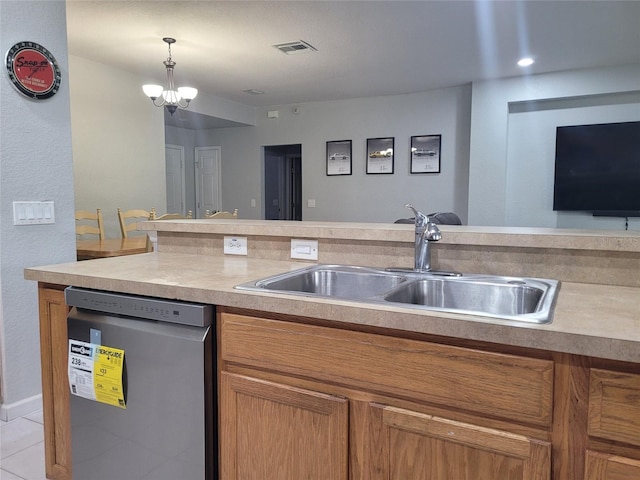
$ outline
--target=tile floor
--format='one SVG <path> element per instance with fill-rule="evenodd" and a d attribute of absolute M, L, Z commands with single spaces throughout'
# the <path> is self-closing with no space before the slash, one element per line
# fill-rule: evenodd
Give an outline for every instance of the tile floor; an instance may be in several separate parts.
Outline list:
<path fill-rule="evenodd" d="M 42 410 L 8 422 L 0 421 L 0 480 L 45 480 L 43 428 Z"/>

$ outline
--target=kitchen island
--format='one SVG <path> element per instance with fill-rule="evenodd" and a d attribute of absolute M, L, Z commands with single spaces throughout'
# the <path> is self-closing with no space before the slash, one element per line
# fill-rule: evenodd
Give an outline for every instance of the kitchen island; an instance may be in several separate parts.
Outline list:
<path fill-rule="evenodd" d="M 319 240 L 319 262 L 385 267 L 407 267 L 413 263 L 413 226 L 402 225 L 251 221 L 247 220 L 147 222 L 146 228 L 158 231 L 158 253 L 26 269 L 25 278 L 39 281 L 47 469 L 49 478 L 69 478 L 68 430 L 65 423 L 65 388 L 66 353 L 66 309 L 61 289 L 67 285 L 217 305 L 221 478 L 452 478 L 433 473 L 448 468 L 455 478 L 478 478 L 477 471 L 500 472 L 499 479 L 524 478 L 582 479 L 636 478 L 640 477 L 640 235 L 632 232 L 598 232 L 442 226 L 443 238 L 433 249 L 434 267 L 465 272 L 552 278 L 562 280 L 553 323 L 545 325 L 512 323 L 471 316 L 338 300 L 238 291 L 233 286 L 310 264 L 289 259 L 291 237 Z M 248 237 L 248 256 L 223 255 L 224 236 Z M 285 477 L 267 473 L 276 461 L 290 469 Z M 433 463 L 426 465 L 426 451 L 438 452 Z M 455 469 L 471 464 L 475 476 Z M 269 411 L 269 420 L 254 414 Z M 265 438 L 281 438 L 277 445 Z"/>

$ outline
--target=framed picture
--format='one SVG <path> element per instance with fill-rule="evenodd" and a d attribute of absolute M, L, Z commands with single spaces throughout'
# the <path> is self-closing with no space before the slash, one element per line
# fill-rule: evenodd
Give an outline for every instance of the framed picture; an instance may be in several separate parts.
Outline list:
<path fill-rule="evenodd" d="M 341 140 L 339 141 L 326 141 L 326 150 L 327 176 L 336 175 L 352 175 L 352 140 Z"/>
<path fill-rule="evenodd" d="M 367 159 L 366 174 L 394 174 L 394 137 L 389 137 L 387 138 L 373 138 L 367 139 Z"/>
<path fill-rule="evenodd" d="M 424 135 L 420 136 L 411 136 L 410 160 L 411 166 L 410 173 L 440 173 L 441 135 Z"/>

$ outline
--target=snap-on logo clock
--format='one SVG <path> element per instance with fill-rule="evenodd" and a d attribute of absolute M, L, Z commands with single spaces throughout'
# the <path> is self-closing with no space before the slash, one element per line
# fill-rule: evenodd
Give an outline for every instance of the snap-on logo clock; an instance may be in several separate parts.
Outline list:
<path fill-rule="evenodd" d="M 28 97 L 35 99 L 47 99 L 57 93 L 61 82 L 61 73 L 55 58 L 46 48 L 34 42 L 23 41 L 16 44 L 7 51 L 6 58 L 6 66 L 9 78 L 18 91 Z"/>

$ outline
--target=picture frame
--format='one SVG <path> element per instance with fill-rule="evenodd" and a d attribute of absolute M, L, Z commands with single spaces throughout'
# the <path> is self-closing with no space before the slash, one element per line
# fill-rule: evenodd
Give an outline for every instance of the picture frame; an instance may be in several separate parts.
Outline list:
<path fill-rule="evenodd" d="M 381 138 L 367 138 L 367 150 L 366 173 L 369 174 L 394 174 L 394 137 L 383 137 Z"/>
<path fill-rule="evenodd" d="M 326 141 L 326 176 L 347 175 L 352 175 L 352 140 L 338 140 L 336 141 Z"/>
<path fill-rule="evenodd" d="M 441 173 L 441 134 L 435 135 L 427 135 L 411 136 L 410 155 L 410 174 L 429 173 Z"/>

